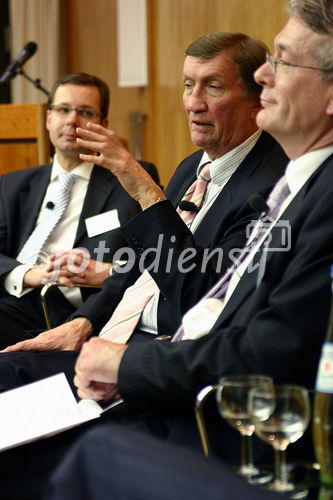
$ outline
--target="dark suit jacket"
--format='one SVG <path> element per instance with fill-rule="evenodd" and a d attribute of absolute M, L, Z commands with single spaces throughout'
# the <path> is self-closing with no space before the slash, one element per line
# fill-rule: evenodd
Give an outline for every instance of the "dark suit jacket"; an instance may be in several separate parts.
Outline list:
<path fill-rule="evenodd" d="M 11 270 L 21 263 L 15 259 L 20 250 L 34 228 L 49 181 L 51 172 L 52 164 L 46 165 L 6 174 L 0 177 L 0 281 Z M 114 209 L 118 210 L 119 220 L 122 225 L 140 211 L 140 207 L 126 192 L 112 173 L 101 167 L 94 166 L 84 202 L 75 238 L 74 247 L 86 247 L 93 259 L 97 259 L 95 250 L 101 240 L 105 240 L 105 247 L 110 249 L 109 253 L 104 254 L 104 261 L 111 262 L 115 251 L 122 247 L 127 245 L 119 228 L 89 238 L 85 226 L 85 218 Z M 83 298 L 87 297 L 92 293 L 93 289 L 82 289 Z M 53 290 L 54 300 L 58 297 L 63 299 L 63 295 Z M 1 295 L 8 294 L 1 286 L 0 291 L 0 301 Z M 52 309 L 52 300 L 48 299 L 48 303 Z"/>
<path fill-rule="evenodd" d="M 164 433 L 169 439 L 199 447 L 198 434 L 193 419 L 193 407 L 196 395 L 204 385 L 215 384 L 222 375 L 233 373 L 269 374 L 277 383 L 294 383 L 313 388 L 321 346 L 325 335 L 331 297 L 329 273 L 330 265 L 333 261 L 333 226 L 332 222 L 333 204 L 333 155 L 319 167 L 306 183 L 283 214 L 282 220 L 289 224 L 291 229 L 291 248 L 287 251 L 268 251 L 265 266 L 260 267 L 262 278 L 258 283 L 258 269 L 244 274 L 224 310 L 216 322 L 210 334 L 199 339 L 173 343 L 163 342 L 149 342 L 136 346 L 129 345 L 121 364 L 119 375 L 119 391 L 127 403 L 145 411 L 162 412 L 164 416 Z M 237 444 L 232 442 L 240 437 L 217 417 L 215 409 L 209 407 L 207 418 L 214 437 L 215 452 L 229 461 Z M 277 224 L 271 232 L 270 248 L 281 248 L 281 225 Z M 255 256 L 255 262 L 262 262 L 263 251 Z M 289 454 L 298 449 L 296 445 L 291 445 Z M 161 279 L 158 284 L 163 288 Z"/>
<path fill-rule="evenodd" d="M 119 375 L 119 392 L 125 399 L 129 413 L 124 415 L 110 412 L 109 417 L 129 425 L 146 428 L 168 440 L 200 448 L 199 438 L 193 416 L 193 410 L 196 393 L 205 385 L 213 383 L 224 373 L 246 371 L 278 373 L 277 379 L 283 380 L 283 366 L 289 377 L 290 367 L 287 362 L 280 363 L 283 346 L 292 356 L 297 366 L 318 354 L 317 338 L 308 353 L 301 334 L 295 336 L 294 330 L 295 324 L 289 306 L 284 314 L 284 305 L 275 304 L 274 298 L 284 277 L 287 281 L 281 301 L 285 303 L 293 292 L 291 285 L 296 283 L 292 277 L 290 283 L 284 272 L 295 264 L 295 279 L 313 285 L 314 297 L 308 287 L 304 285 L 304 295 L 299 300 L 305 304 L 304 320 L 299 313 L 295 316 L 298 332 L 305 330 L 305 343 L 317 332 L 317 322 L 321 338 L 327 313 L 329 292 L 327 263 L 333 259 L 332 248 L 327 252 L 329 236 L 325 245 L 317 233 L 326 230 L 318 219 L 318 211 L 325 213 L 326 226 L 333 228 L 330 222 L 333 201 L 331 180 L 327 174 L 316 190 L 303 191 L 303 198 L 298 201 L 300 208 L 293 221 L 295 228 L 295 238 L 291 252 L 277 257 L 273 254 L 267 266 L 266 273 L 258 290 L 249 290 L 246 299 L 249 309 L 239 316 L 233 312 L 224 325 L 223 320 L 212 333 L 196 341 L 186 341 L 175 344 L 151 341 L 140 344 L 129 345 L 121 364 Z M 77 352 L 23 352 L 2 354 L 0 361 L 0 391 L 65 370 L 71 382 L 73 378 L 73 369 Z M 239 463 L 239 434 L 234 430 L 223 429 L 223 424 L 215 409 L 209 407 L 208 422 L 214 436 L 215 452 L 230 459 L 230 455 L 235 454 L 234 462 Z M 110 291 L 108 283 L 103 292 L 90 297 L 76 315 L 81 315 L 86 309 L 89 319 L 96 318 L 94 325 L 102 325 L 110 309 Z M 206 236 L 208 245 L 218 237 L 219 222 L 226 216 L 226 212 L 211 210 L 209 227 L 203 223 L 202 237 Z M 264 142 L 269 141 L 271 146 L 260 158 L 246 178 L 244 188 L 248 185 L 257 168 L 265 163 L 268 173 L 270 169 L 266 162 L 276 147 L 276 143 L 264 134 L 256 149 Z M 188 184 L 192 182 L 200 153 L 195 153 L 196 163 L 191 157 L 182 165 L 192 169 Z M 282 259 L 275 269 L 271 288 L 268 282 L 272 258 Z M 319 300 L 320 321 L 316 322 L 310 306 L 317 308 Z M 303 379 L 304 371 L 302 366 L 299 374 L 296 369 L 291 381 Z M 167 201 L 151 207 L 151 211 L 165 209 Z M 281 338 L 281 347 L 277 354 L 277 362 L 273 348 Z M 178 319 L 175 312 L 170 320 L 176 330 Z M 173 203 L 177 203 L 184 192 L 175 193 Z M 54 450 L 54 439 L 46 445 L 50 453 Z M 313 234 L 318 245 L 308 241 L 308 233 Z M 261 328 L 260 320 L 267 308 L 267 316 Z M 255 307 L 250 307 L 257 297 L 260 299 Z M 268 449 L 270 462 L 273 451 L 265 445 Z M 3 458 L 7 465 L 9 451 Z M 297 359 L 298 349 L 303 358 Z M 310 364 L 312 379 L 314 370 Z M 280 317 L 275 316 L 281 310 Z M 184 184 L 180 191 L 185 191 Z M 165 295 L 169 294 L 166 286 Z M 141 412 L 148 414 L 141 417 Z M 179 169 L 177 176 L 183 172 Z"/>
<path fill-rule="evenodd" d="M 155 209 L 152 207 L 144 212 L 144 218 L 137 217 L 129 224 L 122 228 L 123 233 L 139 256 L 147 248 L 156 248 L 158 235 L 164 232 L 164 240 L 169 242 L 172 235 L 178 236 L 175 246 L 180 251 L 186 247 L 195 247 L 198 251 L 197 261 L 201 259 L 204 248 L 212 248 L 223 246 L 224 254 L 228 255 L 229 248 L 242 247 L 245 241 L 244 227 L 254 215 L 248 204 L 244 210 L 244 204 L 251 195 L 274 183 L 282 175 L 288 158 L 273 138 L 266 133 L 262 133 L 261 137 L 230 179 L 206 215 L 193 236 L 172 207 L 177 206 L 186 190 L 196 178 L 196 169 L 204 152 L 198 151 L 183 161 L 178 167 L 165 192 L 168 200 L 159 204 L 158 217 L 154 218 Z M 200 276 L 190 277 L 191 286 L 184 302 L 180 300 L 180 285 L 177 267 L 173 260 L 173 271 L 164 276 L 172 286 L 175 279 L 179 285 L 173 288 L 173 296 L 161 295 L 158 313 L 158 327 L 161 334 L 173 334 L 181 320 L 183 311 L 195 303 L 202 295 L 204 289 L 217 279 L 213 263 L 209 267 L 209 278 L 202 287 Z M 100 293 L 90 298 L 75 314 L 88 317 L 92 323 L 96 335 L 112 314 L 109 295 L 112 284 L 111 280 L 106 280 Z M 137 262 L 121 290 L 113 307 L 117 304 L 126 288 L 136 281 L 139 274 Z M 229 261 L 224 258 L 220 273 L 224 271 Z"/>

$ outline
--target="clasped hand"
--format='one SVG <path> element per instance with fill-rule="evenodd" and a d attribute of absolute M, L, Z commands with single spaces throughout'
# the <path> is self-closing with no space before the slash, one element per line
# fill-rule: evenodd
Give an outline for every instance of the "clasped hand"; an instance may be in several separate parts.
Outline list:
<path fill-rule="evenodd" d="M 82 284 L 101 285 L 108 276 L 109 270 L 109 265 L 91 259 L 90 254 L 82 249 L 76 248 L 71 250 L 57 253 L 50 256 L 47 264 L 36 266 L 28 270 L 24 277 L 24 287 L 26 288 L 39 286 L 48 283 L 59 283 L 71 288 L 76 284 Z"/>

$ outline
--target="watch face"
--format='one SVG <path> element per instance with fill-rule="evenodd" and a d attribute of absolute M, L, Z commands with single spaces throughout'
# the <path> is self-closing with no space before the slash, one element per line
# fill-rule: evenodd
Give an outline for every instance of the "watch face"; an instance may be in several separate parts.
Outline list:
<path fill-rule="evenodd" d="M 111 266 L 109 270 L 109 275 L 112 276 L 116 273 L 117 269 L 118 269 L 122 266 L 126 265 L 128 261 L 124 260 L 116 260 Z"/>

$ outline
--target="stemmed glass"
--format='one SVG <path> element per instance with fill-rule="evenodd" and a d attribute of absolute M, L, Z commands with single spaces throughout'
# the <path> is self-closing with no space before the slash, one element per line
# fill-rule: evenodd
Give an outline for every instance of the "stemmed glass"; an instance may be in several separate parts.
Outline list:
<path fill-rule="evenodd" d="M 226 376 L 220 379 L 216 394 L 217 403 L 220 414 L 231 426 L 240 432 L 241 436 L 242 451 L 241 456 L 241 465 L 237 472 L 246 477 L 251 483 L 263 483 L 271 480 L 272 474 L 262 473 L 253 463 L 252 441 L 251 439 L 255 429 L 255 425 L 251 419 L 248 403 L 248 398 L 251 390 L 256 388 L 269 393 L 273 388 L 273 382 L 270 377 L 261 375 L 233 375 L 231 376 Z"/>
<path fill-rule="evenodd" d="M 286 450 L 289 444 L 295 442 L 302 436 L 308 425 L 310 420 L 310 405 L 308 391 L 304 388 L 300 386 L 286 385 L 274 386 L 274 391 L 266 391 L 259 388 L 254 388 L 251 392 L 249 398 L 249 410 L 255 425 L 255 432 L 258 437 L 273 446 L 275 455 L 275 479 L 267 488 L 271 490 L 281 492 L 291 492 L 295 491 L 295 485 L 288 481 L 287 467 L 286 462 Z"/>

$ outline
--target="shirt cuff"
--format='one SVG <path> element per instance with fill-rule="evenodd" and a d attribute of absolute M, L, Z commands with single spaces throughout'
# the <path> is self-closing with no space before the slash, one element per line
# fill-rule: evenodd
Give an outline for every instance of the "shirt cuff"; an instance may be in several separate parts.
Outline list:
<path fill-rule="evenodd" d="M 31 266 L 25 265 L 19 265 L 9 272 L 6 277 L 4 281 L 4 286 L 6 290 L 10 295 L 15 296 L 19 298 L 26 294 L 30 292 L 33 288 L 23 288 L 23 281 L 25 273 L 31 268 Z"/>

